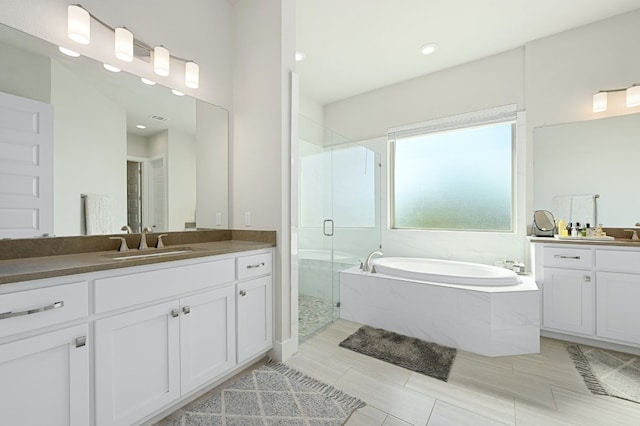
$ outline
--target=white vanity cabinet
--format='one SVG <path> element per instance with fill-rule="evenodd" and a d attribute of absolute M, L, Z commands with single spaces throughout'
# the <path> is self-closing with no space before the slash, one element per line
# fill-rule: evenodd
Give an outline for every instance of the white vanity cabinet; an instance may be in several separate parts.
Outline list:
<path fill-rule="evenodd" d="M 133 425 L 160 412 L 166 407 L 231 371 L 238 365 L 266 352 L 272 346 L 271 329 L 272 318 L 271 299 L 271 250 L 249 256 L 229 256 L 182 265 L 105 277 L 95 280 L 96 310 L 110 315 L 95 320 L 96 362 L 95 367 L 96 413 L 96 426 L 115 425 Z M 261 265 L 251 269 L 250 275 L 258 273 L 261 277 L 249 279 L 242 273 L 238 278 L 236 271 L 241 257 L 261 261 L 249 263 Z M 240 357 L 235 356 L 241 349 L 246 356 Z"/>
<path fill-rule="evenodd" d="M 86 323 L 78 324 L 88 313 L 87 282 L 78 282 L 4 294 L 0 294 L 0 336 L 3 342 L 0 346 L 0 423 L 10 425 L 27 425 L 82 426 L 90 423 L 90 411 L 89 398 L 90 382 L 89 349 L 88 345 L 89 329 Z"/>
<path fill-rule="evenodd" d="M 272 340 L 273 321 L 272 308 L 272 280 L 271 275 L 272 261 L 270 253 L 238 257 L 236 265 L 237 269 L 237 276 L 240 282 L 236 285 L 237 303 L 237 362 L 241 363 L 270 347 Z"/>
<path fill-rule="evenodd" d="M 597 286 L 596 298 L 597 302 L 597 313 L 596 334 L 600 337 L 640 345 L 640 251 L 620 250 L 613 250 L 596 250 Z"/>
<path fill-rule="evenodd" d="M 572 245 L 552 243 L 542 244 L 537 242 L 533 249 L 536 281 L 542 290 L 542 328 L 553 333 L 590 339 L 594 344 L 598 341 L 628 346 L 640 346 L 640 248 L 636 247 L 585 243 Z"/>
<path fill-rule="evenodd" d="M 544 266 L 542 270 L 542 308 L 543 328 L 551 329 L 559 331 L 591 335 L 593 331 L 593 273 L 592 269 L 593 261 L 591 250 L 577 247 L 555 246 L 545 246 L 543 256 Z"/>

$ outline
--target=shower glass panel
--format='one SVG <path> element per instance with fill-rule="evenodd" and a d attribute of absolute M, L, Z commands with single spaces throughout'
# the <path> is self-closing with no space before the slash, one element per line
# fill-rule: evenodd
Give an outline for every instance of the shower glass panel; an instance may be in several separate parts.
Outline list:
<path fill-rule="evenodd" d="M 299 155 L 299 241 L 298 245 L 299 263 L 299 336 L 301 341 L 339 317 L 339 272 L 358 264 L 370 251 L 380 248 L 380 156 L 365 146 L 352 142 L 302 115 L 299 121 L 300 134 L 298 151 Z"/>

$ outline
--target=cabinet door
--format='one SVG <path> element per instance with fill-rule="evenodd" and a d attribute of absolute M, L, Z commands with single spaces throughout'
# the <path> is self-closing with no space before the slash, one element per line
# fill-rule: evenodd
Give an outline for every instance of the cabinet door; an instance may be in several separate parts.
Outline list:
<path fill-rule="evenodd" d="M 235 287 L 231 285 L 223 288 L 181 299 L 180 342 L 181 354 L 181 389 L 183 394 L 205 383 L 214 379 L 235 366 Z"/>
<path fill-rule="evenodd" d="M 557 268 L 544 268 L 543 295 L 543 327 L 560 331 L 589 335 L 593 335 L 593 289 L 591 281 L 591 271 L 563 269 Z"/>
<path fill-rule="evenodd" d="M 0 388 L 0 423 L 10 425 L 84 426 L 89 424 L 89 352 L 87 346 L 80 342 L 76 342 L 77 338 L 88 337 L 88 325 L 79 325 L 11 343 L 0 345 L 0 376 L 2 384 Z"/>
<path fill-rule="evenodd" d="M 96 411 L 97 425 L 130 425 L 170 403 L 180 396 L 179 367 L 179 305 L 177 301 L 173 301 L 95 321 L 96 345 Z"/>
<path fill-rule="evenodd" d="M 640 275 L 619 273 L 597 272 L 597 317 L 596 332 L 599 337 L 611 338 L 634 344 L 640 344 L 640 308 L 637 303 L 640 299 Z"/>
<path fill-rule="evenodd" d="M 237 349 L 238 363 L 242 363 L 253 356 L 272 347 L 272 282 L 271 275 L 242 283 L 237 284 Z"/>

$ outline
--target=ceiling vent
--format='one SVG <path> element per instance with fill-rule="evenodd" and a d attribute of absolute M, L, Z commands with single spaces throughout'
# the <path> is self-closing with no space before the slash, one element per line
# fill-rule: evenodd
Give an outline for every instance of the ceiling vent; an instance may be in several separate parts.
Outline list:
<path fill-rule="evenodd" d="M 156 115 L 152 115 L 151 118 L 159 121 L 168 121 L 168 119 L 162 116 Z"/>

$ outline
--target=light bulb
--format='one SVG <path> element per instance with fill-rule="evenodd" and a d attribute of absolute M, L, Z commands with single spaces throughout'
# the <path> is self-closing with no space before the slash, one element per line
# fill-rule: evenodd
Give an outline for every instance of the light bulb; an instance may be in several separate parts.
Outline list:
<path fill-rule="evenodd" d="M 58 48 L 60 52 L 68 56 L 73 57 L 79 57 L 80 55 L 79 53 L 65 47 L 59 46 Z"/>
<path fill-rule="evenodd" d="M 607 107 L 607 92 L 599 92 L 593 96 L 593 112 L 601 112 L 606 111 Z"/>
<path fill-rule="evenodd" d="M 154 68 L 154 72 L 159 75 L 164 76 L 168 76 L 170 72 L 170 54 L 168 50 L 162 46 L 154 47 L 154 55 L 153 60 Z"/>
<path fill-rule="evenodd" d="M 640 85 L 635 85 L 626 89 L 626 105 L 627 107 L 631 107 L 640 106 Z"/>
<path fill-rule="evenodd" d="M 115 53 L 116 57 L 124 61 L 129 62 L 133 62 L 133 35 L 130 31 L 125 28 L 115 28 Z"/>
<path fill-rule="evenodd" d="M 186 86 L 194 89 L 199 87 L 199 66 L 194 62 L 190 61 L 185 64 L 185 84 Z"/>
<path fill-rule="evenodd" d="M 90 14 L 84 9 L 77 5 L 68 5 L 68 34 L 69 38 L 78 43 L 83 44 L 90 44 Z"/>

